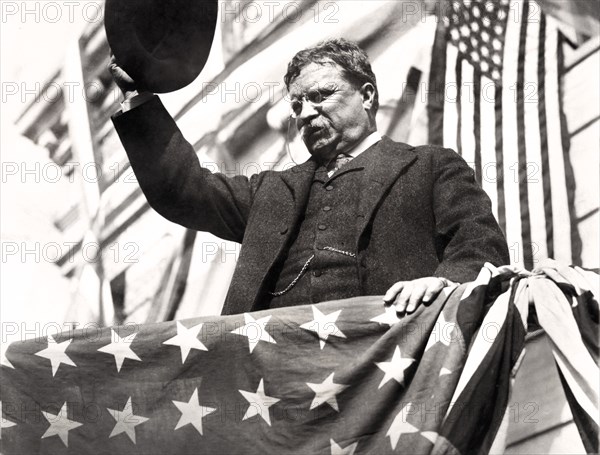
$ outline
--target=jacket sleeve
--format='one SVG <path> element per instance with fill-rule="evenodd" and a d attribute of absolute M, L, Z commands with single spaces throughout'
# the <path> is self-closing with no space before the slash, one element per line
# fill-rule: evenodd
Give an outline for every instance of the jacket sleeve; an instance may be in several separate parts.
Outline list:
<path fill-rule="evenodd" d="M 508 249 L 505 238 L 492 212 L 490 199 L 476 181 L 473 171 L 461 157 L 452 150 L 439 148 L 432 154 L 434 178 L 433 201 L 436 235 L 436 246 L 440 261 L 434 276 L 444 277 L 453 281 L 462 282 L 474 280 L 486 261 L 498 266 L 508 264 L 510 260 Z"/>
<path fill-rule="evenodd" d="M 112 119 L 117 132 L 125 149 L 134 172 L 143 192 L 152 208 L 169 220 L 195 230 L 208 231 L 221 238 L 238 242 L 242 240 L 254 194 L 263 176 L 254 176 L 249 179 L 243 176 L 228 177 L 202 168 L 193 147 L 185 139 L 173 119 L 166 110 L 157 96 L 132 110 L 114 115 Z"/>

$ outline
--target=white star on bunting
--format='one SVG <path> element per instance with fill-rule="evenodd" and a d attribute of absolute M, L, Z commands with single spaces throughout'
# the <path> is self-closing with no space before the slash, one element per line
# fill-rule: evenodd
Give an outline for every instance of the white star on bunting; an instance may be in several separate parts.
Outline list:
<path fill-rule="evenodd" d="M 58 343 L 55 341 L 52 335 L 47 336 L 48 347 L 34 354 L 36 355 L 50 360 L 52 369 L 52 375 L 54 377 L 61 363 L 73 366 L 77 366 L 68 356 L 65 351 L 72 341 L 71 339 Z"/>
<path fill-rule="evenodd" d="M 425 348 L 425 352 L 426 352 L 437 343 L 439 342 L 443 344 L 447 347 L 449 346 L 453 338 L 452 336 L 457 325 L 455 322 L 451 322 L 447 321 L 442 310 L 439 316 L 429 337 L 427 344 Z"/>
<path fill-rule="evenodd" d="M 141 424 L 149 420 L 149 418 L 134 415 L 131 397 L 129 397 L 122 411 L 107 408 L 107 409 L 116 422 L 115 426 L 109 436 L 111 438 L 122 433 L 126 433 L 133 443 L 136 444 L 136 426 Z"/>
<path fill-rule="evenodd" d="M 173 400 L 174 405 L 177 407 L 182 414 L 174 430 L 176 430 L 190 423 L 202 436 L 203 434 L 202 418 L 216 411 L 216 408 L 207 407 L 199 405 L 198 388 L 196 388 L 188 402 L 181 402 Z"/>
<path fill-rule="evenodd" d="M 345 334 L 335 324 L 342 310 L 336 311 L 327 315 L 325 315 L 317 308 L 313 305 L 312 307 L 314 320 L 300 325 L 301 328 L 318 333 L 321 349 L 323 349 L 329 336 L 333 336 L 342 338 L 346 338 Z"/>
<path fill-rule="evenodd" d="M 4 428 L 8 428 L 17 425 L 17 424 L 11 421 L 10 421 L 3 416 L 2 406 L 2 402 L 0 400 L 0 440 L 1 438 L 1 430 Z"/>
<path fill-rule="evenodd" d="M 439 377 L 446 375 L 452 374 L 452 371 L 447 368 L 444 367 L 440 369 Z"/>
<path fill-rule="evenodd" d="M 314 409 L 324 403 L 329 404 L 335 411 L 339 412 L 339 409 L 336 396 L 349 386 L 341 384 L 335 384 L 333 381 L 334 373 L 332 373 L 321 383 L 305 383 L 315 392 L 315 396 L 312 401 L 310 406 L 310 410 Z"/>
<path fill-rule="evenodd" d="M 385 374 L 378 388 L 380 388 L 390 380 L 393 379 L 400 384 L 404 386 L 404 372 L 415 360 L 411 358 L 403 358 L 399 346 L 396 346 L 392 359 L 387 362 L 376 362 L 377 367 L 386 373 Z"/>
<path fill-rule="evenodd" d="M 142 360 L 131 350 L 130 346 L 137 334 L 138 333 L 134 333 L 125 337 L 121 338 L 115 330 L 111 328 L 112 338 L 113 342 L 103 347 L 98 349 L 98 351 L 113 355 L 115 359 L 117 370 L 119 373 L 125 359 L 130 359 L 140 361 Z"/>
<path fill-rule="evenodd" d="M 347 446 L 347 447 L 343 448 L 339 445 L 332 439 L 330 439 L 330 443 L 331 455 L 354 455 L 354 453 L 358 444 L 358 442 L 356 442 Z"/>
<path fill-rule="evenodd" d="M 397 323 L 401 320 L 398 316 L 395 307 L 392 305 L 386 306 L 384 313 L 369 320 L 371 321 L 391 326 Z"/>
<path fill-rule="evenodd" d="M 246 420 L 259 414 L 265 422 L 271 427 L 269 408 L 281 400 L 273 397 L 271 397 L 266 395 L 264 389 L 264 379 L 261 378 L 259 385 L 257 389 L 256 393 L 240 390 L 239 391 L 244 397 L 250 405 L 245 414 L 242 420 Z"/>
<path fill-rule="evenodd" d="M 67 402 L 65 402 L 57 415 L 52 414 L 48 412 L 41 411 L 42 414 L 51 425 L 41 437 L 42 439 L 56 435 L 59 436 L 64 445 L 68 447 L 68 432 L 84 424 L 67 419 Z"/>
<path fill-rule="evenodd" d="M 201 330 L 203 325 L 202 323 L 188 329 L 177 320 L 177 335 L 163 342 L 163 344 L 168 345 L 179 346 L 181 351 L 182 364 L 185 363 L 191 349 L 195 349 L 199 350 L 208 351 L 206 347 L 197 337 Z"/>
<path fill-rule="evenodd" d="M 276 344 L 276 342 L 266 330 L 266 324 L 270 321 L 271 315 L 255 320 L 251 314 L 244 313 L 245 325 L 236 329 L 231 332 L 232 333 L 244 336 L 248 338 L 249 348 L 251 354 L 260 341 Z"/>
<path fill-rule="evenodd" d="M 407 405 L 402 408 L 402 409 L 394 419 L 386 435 L 390 437 L 391 446 L 394 451 L 399 439 L 403 434 L 418 433 L 420 430 L 406 421 L 407 416 L 409 411 L 407 410 L 405 415 L 405 410 L 408 408 L 412 408 L 412 403 L 408 403 Z"/>

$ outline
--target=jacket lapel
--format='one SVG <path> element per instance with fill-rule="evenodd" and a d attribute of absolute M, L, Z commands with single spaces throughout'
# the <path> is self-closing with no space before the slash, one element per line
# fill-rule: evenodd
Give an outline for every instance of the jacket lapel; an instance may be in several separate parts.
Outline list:
<path fill-rule="evenodd" d="M 305 162 L 280 173 L 280 177 L 289 188 L 294 202 L 293 206 L 288 207 L 291 213 L 280 214 L 285 220 L 289 220 L 288 230 L 291 231 L 299 220 L 300 216 L 304 213 L 316 169 L 318 165 L 316 161 L 312 158 Z"/>
<path fill-rule="evenodd" d="M 359 204 L 358 214 L 362 220 L 358 232 L 360 237 L 368 224 L 372 216 L 375 209 L 387 190 L 399 177 L 403 170 L 415 161 L 417 157 L 413 147 L 406 144 L 396 143 L 384 136 L 381 141 L 374 145 L 368 151 L 370 156 L 365 161 L 365 166 L 364 187 Z"/>

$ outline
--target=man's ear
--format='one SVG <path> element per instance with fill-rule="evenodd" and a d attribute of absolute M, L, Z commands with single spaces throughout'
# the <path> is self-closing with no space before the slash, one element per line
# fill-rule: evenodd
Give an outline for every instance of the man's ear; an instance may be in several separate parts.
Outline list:
<path fill-rule="evenodd" d="M 367 110 L 371 110 L 375 100 L 375 96 L 376 90 L 372 83 L 367 82 L 361 86 L 360 91 L 363 101 L 363 107 Z"/>

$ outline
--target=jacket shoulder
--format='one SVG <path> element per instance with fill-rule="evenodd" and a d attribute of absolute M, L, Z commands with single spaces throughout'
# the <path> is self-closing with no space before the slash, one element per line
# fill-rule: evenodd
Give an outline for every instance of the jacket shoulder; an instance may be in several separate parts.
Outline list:
<path fill-rule="evenodd" d="M 469 165 L 457 152 L 452 149 L 434 145 L 422 145 L 414 148 L 414 152 L 420 157 L 424 158 L 428 162 L 437 169 L 448 167 L 457 167 L 461 168 L 463 167 L 471 169 Z"/>
<path fill-rule="evenodd" d="M 436 145 L 422 145 L 414 146 L 406 143 L 393 141 L 393 140 L 385 136 L 384 135 L 380 145 L 385 149 L 394 152 L 409 152 L 422 159 L 429 160 L 432 162 L 450 162 L 454 161 L 460 163 L 466 163 L 458 153 L 451 149 Z"/>
<path fill-rule="evenodd" d="M 428 155 L 434 157 L 462 159 L 459 154 L 452 149 L 436 145 L 422 145 L 414 147 L 415 153 L 422 155 Z"/>

